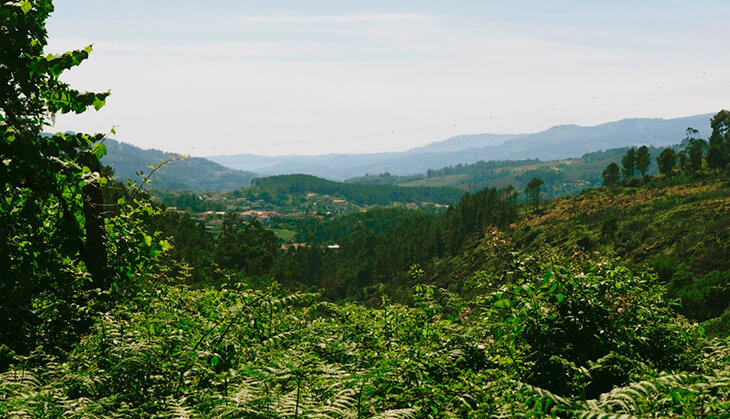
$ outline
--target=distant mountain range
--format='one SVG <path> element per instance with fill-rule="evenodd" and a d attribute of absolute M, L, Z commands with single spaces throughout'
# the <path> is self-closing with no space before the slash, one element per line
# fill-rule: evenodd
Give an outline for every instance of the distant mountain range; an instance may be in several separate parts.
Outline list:
<path fill-rule="evenodd" d="M 272 157 L 247 154 L 212 156 L 207 158 L 229 168 L 256 172 L 261 175 L 273 175 L 297 173 L 308 174 L 330 179 L 341 180 L 363 175 L 389 172 L 394 175 L 405 175 L 425 172 L 429 169 L 433 169 L 479 161 L 532 159 L 551 160 L 578 157 L 591 152 L 636 145 L 666 146 L 679 143 L 684 138 L 686 128 L 691 127 L 699 130 L 701 136 L 706 138 L 710 133 L 709 121 L 714 114 L 704 114 L 672 119 L 626 119 L 589 127 L 574 125 L 556 126 L 542 132 L 527 134 L 490 134 L 462 135 L 403 152 L 359 154 L 331 154 L 312 156 L 289 155 Z"/>
<path fill-rule="evenodd" d="M 215 191 L 236 189 L 250 185 L 251 181 L 256 175 L 250 172 L 231 169 L 204 158 L 193 157 L 177 161 L 157 171 L 151 181 L 150 187 L 154 189 L 197 191 Z M 176 153 L 169 153 L 152 149 L 145 150 L 137 147 L 108 138 L 105 142 L 108 154 L 102 158 L 102 163 L 112 167 L 118 180 L 131 179 L 137 181 L 141 180 L 136 172 L 143 171 L 148 174 L 150 170 L 146 165 L 155 165 L 171 156 L 181 156 Z"/>
<path fill-rule="evenodd" d="M 251 185 L 252 178 L 284 174 L 307 174 L 333 180 L 344 180 L 369 174 L 389 173 L 393 175 L 425 174 L 427 170 L 483 161 L 539 159 L 543 161 L 579 157 L 592 152 L 643 144 L 661 147 L 679 143 L 684 138 L 686 127 L 694 127 L 704 139 L 710 135 L 709 123 L 713 113 L 673 119 L 629 119 L 588 127 L 573 125 L 556 126 L 541 132 L 529 134 L 489 134 L 461 135 L 403 152 L 362 154 L 331 154 L 312 156 L 289 155 L 272 157 L 246 154 L 200 158 L 195 157 L 176 162 L 158 171 L 151 187 L 159 189 L 195 191 L 214 191 L 231 190 Z M 117 179 L 139 179 L 137 172 L 141 170 L 148 172 L 147 166 L 177 154 L 152 149 L 146 150 L 108 138 L 106 144 L 108 153 L 101 162 L 114 168 Z M 440 184 L 457 186 L 451 180 Z M 429 179 L 415 184 L 432 184 Z M 404 179 L 396 183 L 409 184 Z"/>

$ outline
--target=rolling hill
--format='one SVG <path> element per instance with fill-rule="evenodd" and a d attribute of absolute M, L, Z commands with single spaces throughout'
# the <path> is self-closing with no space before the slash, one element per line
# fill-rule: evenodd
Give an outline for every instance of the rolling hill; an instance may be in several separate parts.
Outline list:
<path fill-rule="evenodd" d="M 158 170 L 152 180 L 151 188 L 159 189 L 193 191 L 203 191 L 208 190 L 215 191 L 236 189 L 250 184 L 255 175 L 254 173 L 231 169 L 204 158 L 193 157 L 176 161 Z M 116 178 L 120 180 L 131 179 L 136 182 L 140 180 L 138 171 L 150 172 L 148 165 L 154 165 L 167 159 L 171 156 L 182 157 L 178 154 L 151 149 L 146 150 L 135 146 L 107 138 L 105 142 L 108 154 L 102 158 L 102 163 L 111 166 L 114 170 Z"/>
<path fill-rule="evenodd" d="M 619 161 L 629 148 L 623 147 L 589 153 L 577 158 L 542 161 L 536 159 L 485 161 L 470 164 L 450 166 L 435 170 L 429 169 L 425 174 L 400 176 L 385 173 L 351 178 L 346 182 L 362 184 L 385 184 L 407 186 L 449 186 L 464 189 L 472 192 L 488 187 L 506 187 L 510 185 L 521 192 L 531 179 L 537 177 L 545 182 L 543 189 L 547 198 L 552 198 L 575 194 L 586 188 L 598 187 L 603 184 L 602 172 L 608 164 Z M 647 174 L 653 174 L 657 171 L 655 157 L 659 155 L 661 148 L 650 147 L 651 162 Z"/>
<path fill-rule="evenodd" d="M 388 172 L 397 175 L 424 173 L 430 169 L 479 161 L 535 159 L 548 160 L 575 158 L 591 152 L 629 146 L 644 145 L 664 146 L 680 142 L 685 135 L 686 127 L 698 128 L 702 137 L 708 137 L 711 113 L 673 119 L 627 119 L 589 127 L 574 125 L 556 126 L 544 131 L 530 134 L 492 134 L 462 135 L 403 152 L 360 154 L 332 154 L 312 156 L 289 155 L 272 157 L 246 154 L 208 157 L 213 161 L 231 168 L 255 171 L 263 175 L 303 173 L 335 180 L 341 180 L 358 176 Z"/>

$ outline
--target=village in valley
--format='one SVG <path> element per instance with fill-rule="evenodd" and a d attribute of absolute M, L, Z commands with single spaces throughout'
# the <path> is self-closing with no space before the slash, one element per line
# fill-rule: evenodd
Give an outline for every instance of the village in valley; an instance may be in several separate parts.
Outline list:
<path fill-rule="evenodd" d="M 160 202 L 166 204 L 169 211 L 185 212 L 190 214 L 192 219 L 204 225 L 206 230 L 216 235 L 220 232 L 225 216 L 231 212 L 235 213 L 246 223 L 256 220 L 266 228 L 274 232 L 279 240 L 282 249 L 305 246 L 307 244 L 297 242 L 298 225 L 304 220 L 329 220 L 346 214 L 358 212 L 363 213 L 372 208 L 382 208 L 382 206 L 370 205 L 359 205 L 343 197 L 309 192 L 304 194 L 273 197 L 256 195 L 249 187 L 230 192 L 220 193 L 209 192 L 200 194 L 184 193 L 163 193 L 155 194 Z M 423 210 L 431 212 L 444 212 L 448 205 L 429 202 L 414 202 L 402 203 L 394 202 L 390 206 L 413 210 Z M 332 243 L 325 246 L 331 249 L 339 249 L 339 244 Z"/>

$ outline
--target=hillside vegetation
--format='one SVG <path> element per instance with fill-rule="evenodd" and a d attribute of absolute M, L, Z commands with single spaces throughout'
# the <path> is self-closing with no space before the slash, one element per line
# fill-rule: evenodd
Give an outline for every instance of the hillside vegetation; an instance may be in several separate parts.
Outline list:
<path fill-rule="evenodd" d="M 154 188 L 175 191 L 195 191 L 193 192 L 230 190 L 250 185 L 252 179 L 256 176 L 254 173 L 230 169 L 207 159 L 196 157 L 185 157 L 175 153 L 167 153 L 157 150 L 146 150 L 124 143 L 105 138 L 104 142 L 107 153 L 102 159 L 102 163 L 112 168 L 116 179 L 123 181 L 127 179 L 140 183 L 151 171 L 151 167 L 155 167 L 161 162 L 173 159 L 171 163 L 154 171 Z"/>
<path fill-rule="evenodd" d="M 429 202 L 443 204 L 452 204 L 458 201 L 465 191 L 451 187 L 420 187 L 406 188 L 401 186 L 387 185 L 378 185 L 367 187 L 355 184 L 336 182 L 319 178 L 313 176 L 301 175 L 284 175 L 255 179 L 253 183 L 255 190 L 267 194 L 275 201 L 277 196 L 286 195 L 316 193 L 340 196 L 362 205 L 388 205 L 394 202 Z"/>
<path fill-rule="evenodd" d="M 482 161 L 471 164 L 459 164 L 438 169 L 430 169 L 422 175 L 394 176 L 388 173 L 351 178 L 347 182 L 361 184 L 386 184 L 408 186 L 449 186 L 461 188 L 472 192 L 489 187 L 506 187 L 511 185 L 518 191 L 524 190 L 530 180 L 537 177 L 543 180 L 545 197 L 552 198 L 576 194 L 585 189 L 601 186 L 603 182 L 602 171 L 610 162 L 619 161 L 629 148 L 616 148 L 608 150 L 588 153 L 579 158 L 548 161 L 542 161 L 535 159 L 526 160 Z M 652 162 L 646 174 L 653 174 L 657 172 L 656 162 Z M 661 149 L 649 147 L 651 155 L 658 155 Z"/>
<path fill-rule="evenodd" d="M 658 179 L 642 187 L 605 188 L 586 191 L 577 196 L 555 201 L 543 214 L 524 219 L 514 225 L 513 241 L 525 251 L 535 251 L 546 245 L 564 250 L 577 249 L 617 255 L 629 263 L 646 266 L 656 271 L 661 281 L 669 286 L 669 296 L 682 298 L 683 304 L 682 312 L 695 319 L 704 320 L 721 315 L 730 303 L 730 194 L 730 183 L 726 178 L 711 178 L 694 181 L 680 182 L 676 180 Z"/>
<path fill-rule="evenodd" d="M 677 169 L 673 150 L 662 150 L 658 157 L 661 176 L 634 179 L 632 159 L 625 159 L 626 179 L 619 181 L 616 163 L 605 168 L 604 187 L 570 198 L 540 203 L 540 181 L 530 181 L 531 205 L 517 206 L 514 188 L 489 188 L 466 194 L 442 213 L 387 208 L 341 217 L 303 219 L 310 241 L 282 248 L 275 235 L 256 219 L 244 221 L 237 211 L 227 211 L 215 236 L 185 211 L 168 209 L 151 200 L 141 184 L 117 182 L 102 168 L 103 134 L 43 134 L 55 113 L 78 113 L 103 107 L 109 93 L 78 92 L 58 78 L 90 57 L 91 47 L 58 55 L 45 55 L 46 21 L 54 7 L 50 0 L 4 2 L 0 8 L 0 99 L 0 310 L 0 417 L 405 418 L 565 417 L 578 418 L 646 417 L 727 418 L 730 411 L 730 344 L 727 339 L 727 314 L 699 323 L 727 306 L 727 180 L 730 169 L 730 111 L 721 111 L 712 120 L 709 144 L 689 141 L 690 156 Z M 369 197 L 368 185 L 351 185 L 352 199 L 393 199 L 390 186 Z M 306 188 L 332 186 L 317 179 L 305 179 Z M 675 230 L 697 243 L 675 241 Z M 324 237 L 339 244 L 324 247 L 317 240 Z"/>

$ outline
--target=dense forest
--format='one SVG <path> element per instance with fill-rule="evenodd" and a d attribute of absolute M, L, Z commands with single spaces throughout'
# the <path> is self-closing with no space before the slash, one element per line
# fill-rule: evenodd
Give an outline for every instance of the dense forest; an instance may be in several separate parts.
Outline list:
<path fill-rule="evenodd" d="M 464 191 L 453 187 L 406 187 L 390 185 L 383 185 L 365 186 L 358 184 L 336 182 L 309 175 L 300 175 L 284 175 L 261 178 L 257 178 L 252 181 L 254 187 L 250 189 L 244 189 L 245 193 L 264 195 L 268 199 L 276 200 L 278 196 L 294 194 L 317 193 L 341 196 L 360 204 L 367 205 L 375 204 L 388 205 L 393 202 L 420 202 L 424 201 L 445 204 L 455 203 Z"/>
<path fill-rule="evenodd" d="M 532 178 L 541 178 L 544 183 L 543 189 L 545 197 L 552 198 L 573 195 L 587 188 L 602 186 L 602 170 L 611 162 L 619 160 L 629 148 L 625 147 L 588 153 L 578 158 L 549 161 L 541 161 L 537 159 L 497 161 L 481 161 L 470 164 L 459 164 L 439 169 L 430 169 L 423 175 L 394 176 L 387 172 L 376 175 L 370 175 L 349 179 L 348 182 L 362 184 L 384 184 L 408 186 L 451 186 L 474 192 L 487 187 L 504 187 L 511 186 L 518 190 L 524 189 Z M 658 171 L 656 162 L 652 160 L 647 168 L 647 174 L 654 174 Z M 653 147 L 647 147 L 651 154 L 658 155 L 661 149 Z"/>
<path fill-rule="evenodd" d="M 523 191 L 531 202 L 522 205 L 517 198 L 523 187 L 487 188 L 456 196 L 453 188 L 433 192 L 432 200 L 449 199 L 453 204 L 442 212 L 389 208 L 373 209 L 328 219 L 312 217 L 298 220 L 298 244 L 282 247 L 273 232 L 256 220 L 245 221 L 235 212 L 226 213 L 220 231 L 213 234 L 188 214 L 159 205 L 144 189 L 149 179 L 118 183 L 100 162 L 105 153 L 105 135 L 73 133 L 44 134 L 56 114 L 101 109 L 110 93 L 77 92 L 58 77 L 89 58 L 91 47 L 56 55 L 45 55 L 47 19 L 54 9 L 51 0 L 4 2 L 0 7 L 0 189 L 0 417 L 178 417 L 303 418 L 578 417 L 729 417 L 730 407 L 730 274 L 730 111 L 720 111 L 711 121 L 712 134 L 705 142 L 690 131 L 679 149 L 625 150 L 603 171 L 603 185 L 571 197 L 544 201 L 543 180 L 532 176 Z M 347 188 L 314 178 L 296 177 L 297 181 L 259 180 L 274 196 L 293 193 L 340 193 L 348 199 L 391 202 L 407 195 L 407 187 L 356 185 Z M 646 158 L 657 163 L 659 174 L 648 173 Z"/>
<path fill-rule="evenodd" d="M 137 147 L 107 138 L 105 144 L 108 153 L 102 157 L 102 163 L 114 168 L 114 177 L 122 182 L 130 179 L 140 183 L 149 173 L 151 169 L 168 160 L 176 162 L 156 171 L 154 175 L 154 185 L 156 189 L 193 191 L 198 192 L 228 190 L 239 188 L 243 185 L 249 185 L 255 174 L 250 172 L 229 169 L 207 159 L 183 156 L 175 153 L 168 153 L 158 150 L 144 150 Z"/>
<path fill-rule="evenodd" d="M 355 185 L 332 181 L 308 175 L 297 174 L 282 176 L 256 178 L 253 186 L 235 189 L 231 191 L 213 191 L 193 193 L 175 190 L 159 189 L 153 179 L 151 193 L 158 202 L 168 207 L 193 213 L 200 213 L 208 211 L 235 211 L 242 212 L 246 210 L 265 211 L 272 211 L 285 218 L 289 215 L 301 213 L 329 217 L 380 207 L 399 207 L 425 210 L 433 212 L 440 211 L 448 205 L 456 203 L 465 191 L 451 187 L 435 187 L 375 186 Z M 290 218 L 284 224 L 292 224 Z"/>

